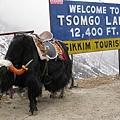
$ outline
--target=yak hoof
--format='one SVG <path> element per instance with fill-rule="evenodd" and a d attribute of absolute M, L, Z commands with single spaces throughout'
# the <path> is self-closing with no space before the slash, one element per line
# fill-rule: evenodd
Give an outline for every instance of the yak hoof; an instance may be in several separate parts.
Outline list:
<path fill-rule="evenodd" d="M 54 98 L 53 99 L 57 96 L 50 95 L 50 98 Z"/>
<path fill-rule="evenodd" d="M 29 115 L 32 116 L 33 114 L 33 116 L 37 115 L 37 111 L 29 111 Z"/>
<path fill-rule="evenodd" d="M 65 98 L 65 95 L 61 95 L 60 93 L 59 97 L 61 98 Z"/>
<path fill-rule="evenodd" d="M 51 92 L 50 97 L 51 98 L 56 98 L 57 92 Z"/>

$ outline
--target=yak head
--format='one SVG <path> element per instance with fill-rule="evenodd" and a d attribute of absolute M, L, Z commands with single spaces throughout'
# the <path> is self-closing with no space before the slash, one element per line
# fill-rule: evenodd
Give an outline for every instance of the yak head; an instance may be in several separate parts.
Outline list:
<path fill-rule="evenodd" d="M 15 82 L 14 77 L 15 73 L 17 75 L 21 75 L 22 74 L 27 70 L 29 69 L 27 68 L 23 65 L 21 69 L 19 69 L 15 68 L 9 60 L 7 60 L 1 59 L 0 62 L 0 89 L 1 93 L 6 92 L 14 85 L 14 80 Z"/>

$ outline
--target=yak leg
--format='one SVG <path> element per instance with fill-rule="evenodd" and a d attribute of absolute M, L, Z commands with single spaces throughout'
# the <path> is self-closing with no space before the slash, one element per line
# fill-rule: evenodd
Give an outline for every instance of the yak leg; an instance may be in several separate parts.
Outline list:
<path fill-rule="evenodd" d="M 51 92 L 50 97 L 51 98 L 55 98 L 57 94 L 57 92 Z"/>
<path fill-rule="evenodd" d="M 65 92 L 63 87 L 60 91 L 60 95 L 59 96 L 60 98 L 64 98 L 65 96 Z M 57 92 L 51 92 L 50 97 L 51 98 L 55 98 L 57 94 Z"/>
<path fill-rule="evenodd" d="M 37 101 L 40 102 L 42 98 L 43 85 L 41 82 L 41 84 L 40 94 L 37 98 Z"/>
<path fill-rule="evenodd" d="M 39 97 L 42 92 L 42 84 L 38 82 L 38 80 L 37 79 L 33 79 L 33 80 L 29 86 L 28 89 L 28 97 L 30 101 L 30 111 L 29 109 L 30 115 L 36 115 L 38 110 L 37 107 L 37 102 L 36 97 L 37 99 L 38 95 Z M 41 91 L 41 92 L 40 93 L 40 91 Z"/>
<path fill-rule="evenodd" d="M 14 95 L 13 88 L 14 87 L 11 87 L 9 91 L 9 98 L 13 99 L 13 93 Z"/>
<path fill-rule="evenodd" d="M 65 92 L 64 88 L 62 88 L 59 96 L 60 98 L 64 98 L 65 96 Z"/>
<path fill-rule="evenodd" d="M 28 88 L 28 97 L 30 101 L 30 107 L 29 105 L 30 108 L 29 113 L 30 111 L 30 115 L 36 115 L 38 110 L 37 109 L 36 105 L 37 103 L 36 98 L 35 100 L 35 96 L 34 98 L 32 92 L 31 94 Z"/>

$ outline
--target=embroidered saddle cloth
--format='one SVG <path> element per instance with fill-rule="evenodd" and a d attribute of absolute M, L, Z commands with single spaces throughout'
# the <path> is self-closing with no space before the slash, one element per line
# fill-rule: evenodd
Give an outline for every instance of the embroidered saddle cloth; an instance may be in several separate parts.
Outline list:
<path fill-rule="evenodd" d="M 58 41 L 59 40 L 54 39 L 52 33 L 48 32 L 44 31 L 46 32 L 44 32 L 40 35 L 40 39 L 39 36 L 33 35 L 32 36 L 34 40 L 36 46 L 40 57 L 42 60 L 45 59 L 50 60 L 48 59 L 52 59 L 59 58 L 61 60 L 65 60 L 64 56 L 62 56 L 64 53 L 64 51 L 62 47 Z"/>

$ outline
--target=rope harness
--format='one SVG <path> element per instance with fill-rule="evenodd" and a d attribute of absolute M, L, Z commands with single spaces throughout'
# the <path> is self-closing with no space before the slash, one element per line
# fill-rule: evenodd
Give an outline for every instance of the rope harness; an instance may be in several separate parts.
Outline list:
<path fill-rule="evenodd" d="M 48 85 L 49 84 L 52 82 L 51 78 L 48 73 L 48 61 L 46 59 L 45 64 L 45 66 L 42 74 L 40 75 L 43 76 L 44 76 L 44 84 Z"/>

